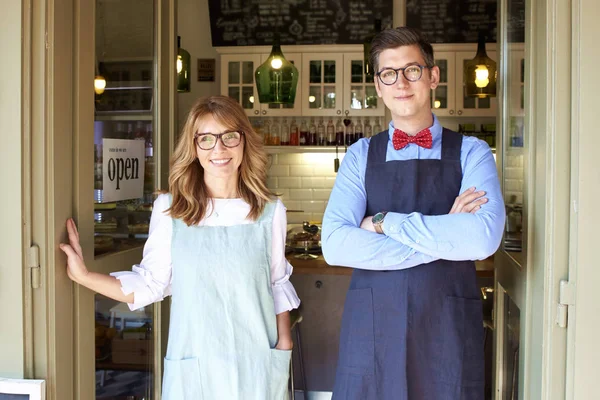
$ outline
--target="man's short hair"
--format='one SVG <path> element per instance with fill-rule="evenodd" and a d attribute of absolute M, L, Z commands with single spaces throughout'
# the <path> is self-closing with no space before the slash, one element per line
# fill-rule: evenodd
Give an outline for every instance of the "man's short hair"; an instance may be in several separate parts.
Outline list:
<path fill-rule="evenodd" d="M 379 56 L 384 50 L 397 48 L 403 46 L 417 45 L 423 56 L 426 67 L 434 67 L 434 58 L 433 49 L 431 45 L 420 31 L 416 29 L 407 27 L 396 27 L 398 28 L 387 29 L 382 31 L 376 35 L 372 41 L 369 60 L 375 72 L 379 72 Z"/>

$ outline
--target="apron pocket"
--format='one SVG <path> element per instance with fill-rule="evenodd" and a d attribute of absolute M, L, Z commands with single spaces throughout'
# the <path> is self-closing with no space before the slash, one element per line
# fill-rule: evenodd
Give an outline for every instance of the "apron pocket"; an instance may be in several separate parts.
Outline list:
<path fill-rule="evenodd" d="M 291 359 L 292 350 L 286 350 L 270 349 L 270 360 L 271 370 L 269 386 L 270 386 L 270 396 L 269 400 L 284 400 L 288 399 L 288 385 Z"/>
<path fill-rule="evenodd" d="M 443 354 L 440 367 L 440 380 L 458 387 L 475 387 L 484 383 L 484 366 L 483 337 L 484 331 L 482 317 L 482 300 L 447 296 L 445 300 L 444 326 L 445 332 Z"/>
<path fill-rule="evenodd" d="M 339 360 L 341 371 L 353 374 L 366 375 L 374 375 L 374 318 L 372 288 L 348 290 L 347 294 L 344 312 Z"/>
<path fill-rule="evenodd" d="M 198 400 L 203 398 L 202 394 L 201 379 L 198 358 L 191 358 L 179 360 L 172 360 L 164 358 L 164 370 L 162 396 L 162 400 Z"/>

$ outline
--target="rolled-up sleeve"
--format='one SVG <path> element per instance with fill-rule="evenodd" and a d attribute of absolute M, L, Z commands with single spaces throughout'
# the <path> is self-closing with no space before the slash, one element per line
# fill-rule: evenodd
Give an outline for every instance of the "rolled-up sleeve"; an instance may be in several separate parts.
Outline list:
<path fill-rule="evenodd" d="M 285 256 L 285 244 L 287 228 L 287 223 L 286 210 L 282 202 L 278 200 L 275 209 L 273 220 L 272 242 L 271 263 L 271 278 L 273 298 L 274 298 L 275 312 L 277 314 L 297 308 L 300 304 L 300 300 L 292 284 L 289 279 L 293 271 L 293 267 L 287 260 Z"/>
<path fill-rule="evenodd" d="M 133 266 L 131 271 L 121 271 L 110 274 L 120 280 L 122 292 L 126 295 L 134 293 L 134 303 L 127 303 L 130 309 L 135 310 L 158 301 L 171 294 L 171 283 L 172 271 L 171 252 L 172 218 L 163 212 L 169 207 L 169 195 L 162 194 L 155 200 L 151 217 L 149 232 L 149 236 L 145 244 L 141 263 Z"/>

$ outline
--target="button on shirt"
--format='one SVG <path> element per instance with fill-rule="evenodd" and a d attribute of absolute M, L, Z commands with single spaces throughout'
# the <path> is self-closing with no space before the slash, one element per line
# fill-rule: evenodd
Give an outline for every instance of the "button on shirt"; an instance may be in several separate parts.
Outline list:
<path fill-rule="evenodd" d="M 122 290 L 124 294 L 134 293 L 134 303 L 128 305 L 130 309 L 134 310 L 160 300 L 171 294 L 172 263 L 171 258 L 171 245 L 173 221 L 169 215 L 163 212 L 169 208 L 169 196 L 162 194 L 155 200 L 149 228 L 149 236 L 144 247 L 142 262 L 138 265 L 134 265 L 131 271 L 117 272 L 110 274 L 120 280 Z M 277 200 L 273 218 L 272 244 L 271 255 L 271 284 L 276 314 L 299 307 L 300 301 L 289 279 L 294 269 L 285 256 L 285 245 L 287 226 L 286 209 L 281 201 Z M 229 226 L 256 222 L 245 218 L 250 210 L 250 205 L 241 199 L 214 199 L 214 210 L 208 209 L 207 216 L 198 224 L 202 226 Z"/>
<path fill-rule="evenodd" d="M 363 138 L 350 147 L 342 162 L 323 218 L 322 239 L 323 254 L 328 264 L 372 270 L 395 270 L 408 268 L 440 259 L 457 261 L 486 259 L 496 251 L 501 241 L 505 219 L 505 209 L 493 154 L 485 142 L 474 137 L 463 136 L 460 160 L 463 173 L 460 194 L 471 187 L 487 192 L 484 197 L 489 200 L 475 214 L 465 213 L 431 216 L 415 212 L 409 214 L 388 212 L 383 223 L 384 235 L 361 229 L 360 225 L 365 215 L 367 200 L 365 185 L 365 176 L 370 138 Z M 426 149 L 412 143 L 399 150 L 394 149 L 392 139 L 394 128 L 392 121 L 389 125 L 388 132 L 389 138 L 385 160 L 441 159 L 442 127 L 434 115 L 433 124 L 430 128 L 433 140 L 432 149 Z"/>

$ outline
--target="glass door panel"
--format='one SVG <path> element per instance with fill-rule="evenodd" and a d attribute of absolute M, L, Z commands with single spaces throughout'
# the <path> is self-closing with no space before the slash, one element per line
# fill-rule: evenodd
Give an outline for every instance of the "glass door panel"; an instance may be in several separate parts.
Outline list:
<path fill-rule="evenodd" d="M 383 116 L 385 112 L 383 103 L 379 102 L 374 82 L 373 77 L 369 77 L 364 74 L 364 61 L 362 53 L 349 53 L 344 55 L 344 97 L 343 102 L 344 115 L 351 116 Z"/>
<path fill-rule="evenodd" d="M 455 57 L 455 53 L 451 52 L 434 51 L 435 61 L 435 65 L 440 69 L 440 80 L 437 88 L 431 91 L 431 106 L 434 113 L 438 116 L 446 116 L 455 114 L 454 88 L 456 85 L 454 81 L 455 71 L 454 73 Z"/>
<path fill-rule="evenodd" d="M 342 55 L 327 55 L 316 53 L 304 53 L 302 56 L 302 68 L 299 68 L 300 78 L 302 105 L 302 114 L 306 116 L 314 116 L 341 115 L 340 104 L 342 73 L 340 67 L 343 57 Z"/>

